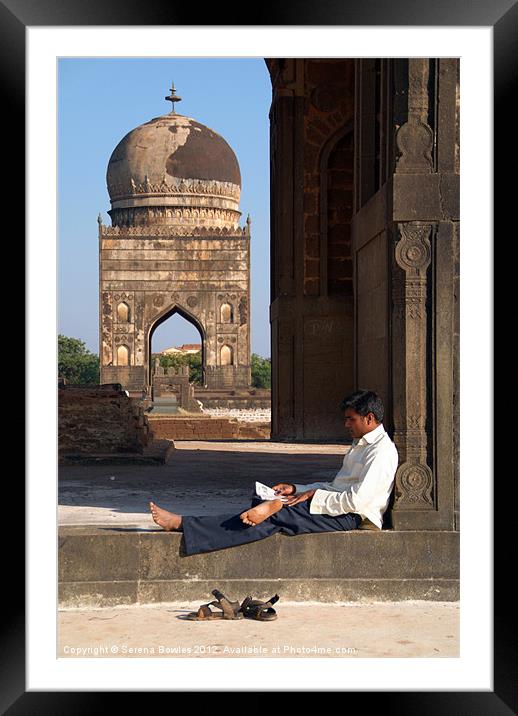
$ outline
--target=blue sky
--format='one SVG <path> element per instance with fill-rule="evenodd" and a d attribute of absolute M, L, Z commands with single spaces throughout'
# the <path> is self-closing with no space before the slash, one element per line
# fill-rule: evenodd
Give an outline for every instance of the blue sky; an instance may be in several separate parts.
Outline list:
<path fill-rule="evenodd" d="M 242 184 L 240 205 L 242 226 L 249 212 L 252 220 L 251 259 L 251 352 L 270 357 L 269 296 L 269 112 L 271 101 L 271 85 L 264 59 L 258 58 L 60 58 L 58 65 L 58 256 L 59 263 L 58 312 L 59 333 L 81 339 L 92 352 L 99 354 L 98 317 L 98 258 L 97 217 L 100 211 L 105 225 L 112 225 L 107 211 L 111 208 L 106 187 L 106 169 L 112 151 L 125 134 L 140 124 L 171 110 L 171 104 L 164 99 L 173 81 L 181 102 L 175 105 L 178 113 L 195 118 L 223 136 L 233 149 L 240 165 Z M 153 337 L 152 351 L 160 351 L 167 347 L 200 341 L 198 332 L 187 322 L 176 315 L 158 328 Z"/>

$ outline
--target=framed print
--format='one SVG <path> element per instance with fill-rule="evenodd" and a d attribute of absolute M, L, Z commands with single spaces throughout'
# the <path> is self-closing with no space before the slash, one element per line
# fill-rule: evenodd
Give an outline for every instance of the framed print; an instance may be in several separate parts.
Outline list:
<path fill-rule="evenodd" d="M 51 505 L 57 505 L 56 430 L 49 418 L 51 411 L 57 422 L 54 321 L 60 265 L 55 261 L 59 228 L 56 213 L 58 198 L 56 155 L 60 150 L 56 125 L 58 67 L 63 58 L 87 61 L 90 57 L 107 64 L 114 59 L 135 58 L 143 62 L 150 59 L 201 58 L 268 58 L 273 66 L 277 58 L 350 57 L 350 58 L 460 58 L 460 116 L 464 133 L 465 113 L 480 132 L 480 162 L 483 168 L 478 190 L 471 183 L 476 165 L 473 138 L 461 133 L 461 212 L 467 219 L 460 243 L 460 427 L 439 398 L 444 387 L 440 380 L 433 383 L 439 395 L 427 408 L 431 420 L 460 432 L 461 494 L 463 504 L 463 528 L 471 541 L 468 546 L 460 529 L 462 572 L 461 611 L 466 606 L 459 658 L 398 660 L 349 659 L 345 666 L 337 659 L 290 659 L 281 663 L 290 669 L 286 683 L 273 683 L 272 672 L 278 666 L 267 658 L 254 658 L 252 669 L 259 678 L 247 682 L 246 660 L 233 659 L 231 670 L 239 673 L 240 690 L 326 691 L 326 690 L 361 691 L 381 704 L 397 700 L 398 711 L 413 713 L 416 708 L 430 712 L 507 713 L 518 708 L 512 688 L 512 671 L 509 666 L 516 657 L 509 641 L 505 599 L 498 589 L 494 595 L 494 634 L 491 634 L 491 442 L 488 437 L 482 453 L 477 451 L 475 413 L 489 412 L 492 399 L 488 380 L 491 368 L 490 314 L 490 192 L 491 69 L 484 54 L 494 48 L 494 90 L 497 110 L 505 105 L 515 62 L 512 39 L 516 35 L 516 5 L 511 2 L 466 8 L 454 4 L 442 8 L 404 3 L 371 12 L 368 4 L 320 9 L 303 5 L 297 10 L 269 12 L 266 20 L 260 13 L 250 25 L 224 25 L 208 11 L 209 25 L 190 25 L 191 14 L 184 9 L 164 9 L 154 4 L 133 10 L 111 2 L 109 7 L 90 5 L 87 15 L 82 7 L 34 6 L 31 3 L 4 2 L 0 8 L 4 89 L 9 98 L 10 117 L 23 115 L 26 105 L 27 145 L 21 123 L 10 122 L 9 136 L 19 135 L 13 146 L 27 146 L 28 462 L 26 526 L 27 535 L 27 613 L 22 610 L 23 595 L 19 595 L 9 623 L 5 626 L 4 643 L 10 652 L 2 667 L 2 709 L 9 713 L 48 709 L 55 713 L 95 708 L 98 699 L 91 691 L 237 691 L 235 679 L 227 677 L 229 662 L 224 659 L 199 659 L 194 665 L 203 678 L 195 683 L 190 659 L 174 659 L 176 674 L 172 680 L 170 664 L 163 659 L 64 659 L 58 656 L 55 624 L 57 585 L 54 567 L 57 545 L 55 514 Z M 441 511 L 445 492 L 440 493 L 440 500 L 432 489 L 434 513 L 425 516 L 423 510 L 406 509 L 395 513 L 395 528 L 417 535 L 458 531 L 458 506 L 454 508 L 453 481 L 449 514 Z M 315 255 L 300 262 L 308 305 L 322 303 L 321 291 L 324 278 L 330 295 L 343 284 L 327 253 L 338 249 L 332 245 L 316 244 Z M 392 270 L 402 277 L 416 267 L 404 268 L 430 240 L 433 251 L 442 252 L 446 234 L 432 233 L 432 240 L 406 235 L 403 229 L 399 239 L 410 247 L 404 255 L 401 247 Z M 301 320 L 304 350 L 318 345 L 319 352 L 328 339 L 322 317 Z M 408 165 L 446 161 L 433 141 L 417 155 L 398 146 Z M 229 324 L 234 316 L 242 318 L 245 310 L 221 289 L 219 324 Z M 406 323 L 400 338 L 409 357 L 420 340 L 419 320 Z M 437 313 L 432 350 L 454 360 L 450 344 L 458 338 L 445 338 L 443 347 L 438 345 L 444 315 Z M 376 182 L 365 170 L 362 184 L 354 189 L 364 207 L 373 198 Z M 445 216 L 453 216 L 455 187 L 441 186 L 440 203 Z M 274 428 L 280 441 L 291 433 L 288 412 L 278 411 Z M 333 101 L 328 86 L 315 90 L 310 101 L 319 111 Z M 234 348 L 230 338 L 218 347 L 218 366 L 232 365 Z M 469 343 L 475 336 L 465 298 L 467 295 L 477 311 L 477 328 L 482 337 L 482 346 Z M 295 387 L 311 380 L 310 361 L 293 385 L 294 416 L 296 422 L 298 393 Z M 23 186 L 23 151 L 12 164 L 13 186 Z M 290 292 L 288 275 L 276 278 L 274 265 L 270 274 L 279 296 Z M 324 384 L 311 396 L 299 387 L 300 401 L 317 404 L 328 388 Z M 358 372 L 357 358 L 361 351 L 351 355 L 351 375 L 355 375 L 356 385 L 376 372 Z M 331 197 L 326 205 L 321 193 L 314 212 L 331 222 Z M 240 103 L 234 87 L 221 85 L 221 102 Z M 312 414 L 303 406 L 305 439 L 311 442 L 314 425 Z M 351 264 L 351 287 L 363 269 L 359 253 Z M 9 577 L 13 588 L 23 583 L 22 559 L 19 553 L 17 578 Z M 440 463 L 444 442 L 433 439 L 434 460 Z M 78 89 L 74 101 L 92 103 L 92 95 Z M 415 288 L 415 274 L 397 289 L 407 293 Z M 478 561 L 482 576 L 478 602 L 474 594 Z M 476 641 L 472 626 L 480 624 L 480 652 L 474 655 Z M 414 383 L 424 382 L 432 369 L 425 365 Z M 473 374 L 468 356 L 477 351 L 478 370 Z M 476 118 L 477 70 L 479 68 L 479 95 L 483 100 Z M 437 291 L 450 291 L 453 274 L 449 275 L 450 284 L 433 283 Z M 397 407 L 390 403 L 390 419 L 398 429 Z M 361 318 L 355 313 L 354 335 L 361 335 Z M 421 84 L 429 89 L 439 77 L 426 76 Z M 105 109 L 100 89 L 96 110 L 101 117 Z M 307 208 L 295 203 L 294 223 Z M 509 120 L 505 113 L 495 116 L 502 129 Z M 408 181 L 414 170 L 400 171 L 400 182 Z M 363 126 L 351 117 L 351 128 L 359 134 Z M 398 373 L 392 369 L 387 384 L 397 383 Z M 484 502 L 484 522 L 481 521 L 478 499 Z M 396 683 L 402 665 L 406 683 Z M 116 97 L 121 88 L 114 82 L 110 92 Z M 276 131 L 281 132 L 286 118 L 279 118 Z M 127 211 L 126 206 L 112 204 L 111 210 Z M 176 76 L 177 94 L 186 93 Z M 20 516 L 10 529 L 20 531 Z M 495 543 L 502 543 L 500 522 Z M 321 261 L 314 277 L 312 261 Z M 77 181 L 91 181 L 79 171 Z M 111 376 L 100 383 L 120 383 Z M 387 304 L 387 310 L 397 312 L 397 305 Z M 432 184 L 424 182 L 422 196 Z M 440 108 L 433 121 L 441 122 Z M 405 484 L 417 480 L 414 472 Z M 479 225 L 472 218 L 479 210 Z M 470 236 L 477 251 L 470 251 Z M 189 310 L 196 315 L 194 299 Z M 276 251 L 288 251 L 284 246 L 276 246 Z M 420 400 L 418 389 L 411 400 Z M 144 125 L 145 117 L 132 125 Z M 431 300 L 431 288 L 423 301 Z M 288 309 L 281 319 L 288 322 Z M 277 316 L 270 311 L 273 326 Z M 415 100 L 416 118 L 420 108 Z M 396 330 L 390 340 L 397 341 Z M 294 346 L 299 338 L 293 333 Z M 124 318 L 124 306 L 118 312 Z"/>

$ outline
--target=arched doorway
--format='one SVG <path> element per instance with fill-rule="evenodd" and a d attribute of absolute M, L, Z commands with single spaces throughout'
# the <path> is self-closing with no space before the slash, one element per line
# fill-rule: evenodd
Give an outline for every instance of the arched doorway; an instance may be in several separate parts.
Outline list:
<path fill-rule="evenodd" d="M 189 333 L 182 333 L 176 332 L 177 337 L 176 339 L 174 327 L 167 334 L 171 348 L 183 346 L 201 344 L 201 376 L 200 385 L 205 386 L 206 382 L 205 378 L 206 370 L 206 334 L 204 329 L 200 322 L 190 313 L 185 309 L 180 306 L 176 305 L 161 316 L 154 322 L 150 328 L 148 338 L 148 377 L 149 385 L 153 386 L 153 379 L 155 366 L 152 357 L 155 354 L 161 352 L 161 350 L 153 350 L 153 338 L 157 330 L 172 318 L 177 316 L 192 326 L 194 330 Z M 197 340 L 188 341 L 184 338 L 190 338 L 197 337 Z"/>

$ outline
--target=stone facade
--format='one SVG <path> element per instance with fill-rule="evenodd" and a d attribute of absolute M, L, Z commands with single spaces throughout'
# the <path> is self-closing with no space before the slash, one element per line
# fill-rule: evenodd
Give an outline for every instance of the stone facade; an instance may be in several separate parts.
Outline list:
<path fill-rule="evenodd" d="M 154 119 L 126 135 L 113 152 L 108 168 L 107 179 L 112 206 L 112 227 L 107 227 L 99 220 L 101 383 L 119 382 L 133 395 L 150 396 L 152 391 L 151 340 L 157 327 L 177 312 L 201 332 L 203 380 L 207 388 L 247 388 L 250 384 L 250 219 L 243 228 L 239 227 L 240 173 L 236 158 L 228 144 L 216 133 L 192 119 L 172 113 Z"/>
<path fill-rule="evenodd" d="M 300 59 L 266 59 L 274 90 L 271 110 L 272 398 L 272 439 L 282 440 L 343 438 L 342 413 L 337 407 L 345 394 L 360 387 L 378 391 L 386 405 L 385 425 L 397 444 L 400 458 L 391 518 L 394 527 L 402 529 L 458 529 L 458 446 L 459 396 L 458 353 L 459 158 L 459 60 L 450 58 L 374 59 Z"/>

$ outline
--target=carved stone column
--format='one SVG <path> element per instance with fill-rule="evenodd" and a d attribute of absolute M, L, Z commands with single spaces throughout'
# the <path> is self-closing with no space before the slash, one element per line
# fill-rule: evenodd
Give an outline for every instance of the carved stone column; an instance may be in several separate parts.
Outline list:
<path fill-rule="evenodd" d="M 398 449 L 400 461 L 396 475 L 395 500 L 393 516 L 395 525 L 397 521 L 397 511 L 433 509 L 433 474 L 428 462 L 428 449 L 427 416 L 429 411 L 427 389 L 427 270 L 431 262 L 431 251 L 430 236 L 432 225 L 418 222 L 398 223 L 399 239 L 395 246 L 395 264 L 393 276 L 393 350 L 397 359 L 393 365 L 395 443 Z"/>

